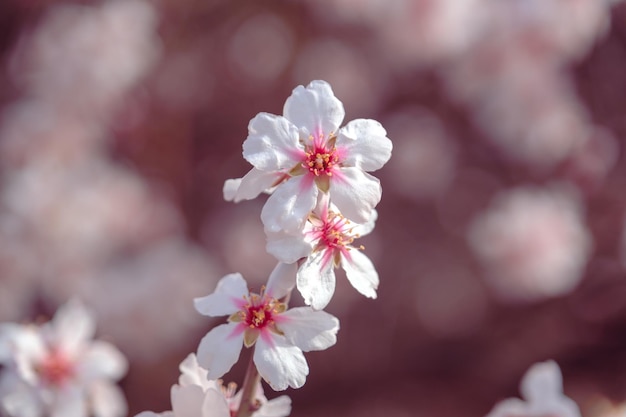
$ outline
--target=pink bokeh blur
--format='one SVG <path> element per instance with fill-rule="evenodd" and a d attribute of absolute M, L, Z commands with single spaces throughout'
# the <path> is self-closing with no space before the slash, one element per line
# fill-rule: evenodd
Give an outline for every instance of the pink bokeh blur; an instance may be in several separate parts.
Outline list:
<path fill-rule="evenodd" d="M 303 389 L 286 391 L 293 398 L 293 416 L 394 416 L 465 417 L 486 415 L 497 400 L 516 395 L 520 376 L 535 362 L 553 358 L 562 367 L 566 391 L 589 417 L 623 416 L 626 387 L 626 161 L 621 153 L 626 140 L 626 4 L 605 0 L 150 0 L 3 0 L 0 9 L 0 321 L 23 322 L 48 317 L 65 301 L 77 296 L 97 313 L 99 337 L 113 342 L 130 358 L 130 372 L 122 383 L 132 415 L 143 410 L 168 410 L 170 388 L 178 376 L 178 365 L 215 323 L 194 312 L 192 299 L 210 293 L 223 275 L 240 271 L 254 287 L 263 284 L 276 262 L 266 251 L 260 215 L 263 199 L 235 204 L 222 200 L 223 181 L 244 175 L 250 167 L 240 155 L 249 120 L 261 111 L 278 114 L 294 86 L 319 78 L 328 81 L 346 108 L 346 119 L 371 118 L 381 121 L 395 147 L 390 162 L 377 173 L 384 189 L 376 229 L 361 241 L 381 276 L 378 300 L 363 299 L 342 278 L 327 310 L 342 320 L 336 347 L 307 356 L 312 371 Z M 242 382 L 247 355 L 225 379 Z M 296 293 L 291 303 L 303 303 Z"/>

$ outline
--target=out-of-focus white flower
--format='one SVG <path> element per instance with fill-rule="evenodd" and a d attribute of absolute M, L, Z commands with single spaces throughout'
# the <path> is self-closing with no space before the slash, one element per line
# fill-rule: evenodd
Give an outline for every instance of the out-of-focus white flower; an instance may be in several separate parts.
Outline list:
<path fill-rule="evenodd" d="M 268 233 L 267 251 L 282 262 L 293 263 L 302 258 L 306 258 L 297 271 L 297 287 L 307 304 L 317 310 L 322 309 L 330 302 L 335 290 L 335 268 L 341 267 L 345 270 L 348 280 L 357 291 L 369 298 L 376 298 L 376 292 L 379 282 L 379 276 L 373 264 L 368 257 L 360 251 L 364 248 L 351 246 L 355 238 L 368 234 L 373 230 L 377 214 L 375 209 L 366 224 L 354 224 L 346 218 L 325 198 L 321 198 L 316 208 L 309 216 L 302 232 L 290 233 L 284 232 Z"/>
<path fill-rule="evenodd" d="M 580 417 L 580 411 L 575 402 L 563 394 L 562 377 L 559 366 L 553 361 L 546 361 L 532 366 L 526 373 L 521 381 L 520 390 L 523 400 L 515 398 L 500 401 L 486 417 L 542 417 L 546 416 L 563 417 Z"/>
<path fill-rule="evenodd" d="M 285 390 L 288 386 L 299 389 L 304 383 L 309 370 L 302 351 L 323 350 L 335 345 L 339 322 L 335 317 L 322 311 L 315 311 L 308 307 L 300 307 L 287 310 L 287 306 L 278 300 L 286 295 L 293 287 L 295 280 L 296 266 L 279 263 L 270 276 L 266 290 L 258 294 L 249 292 L 246 282 L 239 273 L 229 274 L 220 280 L 214 293 L 194 300 L 197 311 L 206 316 L 229 316 L 228 323 L 215 327 L 201 340 L 197 353 L 199 365 L 208 370 L 208 379 L 216 379 L 222 377 L 238 359 L 243 345 L 248 347 L 256 344 L 253 359 L 261 377 L 275 390 Z"/>
<path fill-rule="evenodd" d="M 126 402 L 121 390 L 112 382 L 119 380 L 127 371 L 127 362 L 123 355 L 113 346 L 107 342 L 91 340 L 95 330 L 95 322 L 90 312 L 79 301 L 71 301 L 59 309 L 52 321 L 41 326 L 20 326 L 7 323 L 0 328 L 0 356 L 6 367 L 3 372 L 0 393 L 0 409 L 10 417 L 85 417 L 92 415 L 99 417 L 121 417 L 126 415 Z"/>
<path fill-rule="evenodd" d="M 592 133 L 593 127 L 585 107 L 578 97 L 569 76 L 563 70 L 564 66 L 587 53 L 593 43 L 608 28 L 610 5 L 605 1 L 569 0 L 539 0 L 517 1 L 482 0 L 481 12 L 485 15 L 479 37 L 445 69 L 447 83 L 453 96 L 461 100 L 473 110 L 476 121 L 495 143 L 510 159 L 541 169 L 548 169 L 567 158 L 582 146 Z"/>
<path fill-rule="evenodd" d="M 565 294 L 577 285 L 581 278 L 592 248 L 592 240 L 589 232 L 583 222 L 580 202 L 563 190 L 523 187 L 507 191 L 497 196 L 488 210 L 474 220 L 469 232 L 469 241 L 472 248 L 487 270 L 487 277 L 494 290 L 505 300 L 523 300 L 527 301 Z"/>
<path fill-rule="evenodd" d="M 301 228 L 311 210 L 315 207 L 319 191 L 330 194 L 333 203 L 350 219 L 359 222 L 367 222 L 373 209 L 380 200 L 382 190 L 378 179 L 365 172 L 380 169 L 391 156 L 392 144 L 380 123 L 369 119 L 357 119 L 339 129 L 345 114 L 342 103 L 335 97 L 329 84 L 323 81 L 313 81 L 307 87 L 297 86 L 287 100 L 283 109 L 284 117 L 261 112 L 249 123 L 249 134 L 243 145 L 243 157 L 255 167 L 243 177 L 236 192 L 232 190 L 235 183 L 231 182 L 226 197 L 233 196 L 235 201 L 254 198 L 267 189 L 277 186 L 265 204 L 261 216 L 266 230 L 273 232 L 284 230 L 292 231 Z"/>
<path fill-rule="evenodd" d="M 190 354 L 180 365 L 181 374 L 178 383 L 172 387 L 171 392 L 172 411 L 167 411 L 162 413 L 146 412 L 139 413 L 136 417 L 230 417 L 236 415 L 242 399 L 242 391 L 236 393 L 236 384 L 231 383 L 224 387 L 221 380 L 208 380 L 207 375 L 207 370 L 199 366 L 195 354 Z M 291 411 L 291 399 L 284 395 L 271 400 L 266 399 L 260 381 L 257 386 L 255 396 L 256 410 L 251 417 L 287 417 Z"/>
<path fill-rule="evenodd" d="M 159 50 L 156 34 L 157 15 L 150 3 L 140 0 L 116 0 L 103 3 L 100 7 L 77 5 L 55 7 L 29 42 L 25 60 L 30 68 L 26 72 L 21 67 L 19 74 L 26 73 L 27 82 L 40 97 L 54 102 L 58 106 L 84 114 L 91 111 L 90 115 L 98 117 L 97 112 L 108 109 L 135 83 L 156 60 Z"/>

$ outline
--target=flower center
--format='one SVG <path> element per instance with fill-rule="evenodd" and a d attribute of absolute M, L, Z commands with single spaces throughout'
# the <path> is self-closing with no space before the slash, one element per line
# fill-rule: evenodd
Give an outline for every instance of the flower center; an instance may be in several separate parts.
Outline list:
<path fill-rule="evenodd" d="M 231 317 L 231 321 L 242 322 L 250 329 L 261 329 L 274 324 L 276 315 L 286 311 L 286 305 L 280 302 L 276 299 L 264 294 L 264 289 L 262 289 L 261 294 L 250 293 L 248 296 L 244 296 L 245 302 L 243 308 Z"/>
<path fill-rule="evenodd" d="M 36 369 L 42 380 L 46 385 L 59 386 L 69 379 L 74 375 L 74 370 L 71 362 L 63 353 L 56 351 L 52 351 L 37 367 Z"/>
<path fill-rule="evenodd" d="M 264 289 L 263 287 L 260 294 L 249 293 L 249 295 L 244 297 L 245 302 L 242 308 L 230 316 L 229 321 L 239 323 L 245 327 L 244 334 L 244 346 L 251 347 L 262 332 L 268 330 L 279 334 L 283 334 L 280 330 L 276 328 L 275 317 L 287 309 L 286 304 L 280 302 L 276 299 L 264 294 Z"/>
<path fill-rule="evenodd" d="M 317 139 L 311 136 L 312 144 L 305 148 L 305 159 L 302 166 L 314 175 L 317 176 L 324 174 L 328 176 L 332 176 L 332 171 L 335 165 L 337 165 L 339 161 L 339 156 L 336 148 L 334 145 L 336 138 L 333 134 L 326 143 L 318 138 Z"/>
<path fill-rule="evenodd" d="M 328 217 L 321 227 L 318 228 L 318 233 L 321 244 L 328 248 L 335 249 L 344 247 L 351 244 L 358 235 L 352 233 L 352 227 L 349 220 L 347 219 L 339 213 L 329 212 Z"/>

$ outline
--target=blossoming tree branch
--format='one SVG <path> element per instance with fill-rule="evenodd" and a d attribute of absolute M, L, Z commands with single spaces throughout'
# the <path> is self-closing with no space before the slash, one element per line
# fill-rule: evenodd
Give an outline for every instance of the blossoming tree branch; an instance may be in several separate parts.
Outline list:
<path fill-rule="evenodd" d="M 369 298 L 376 298 L 379 277 L 373 264 L 354 241 L 373 229 L 377 214 L 374 208 L 381 199 L 382 190 L 379 180 L 368 173 L 382 167 L 391 157 L 392 145 L 380 123 L 367 119 L 354 120 L 341 127 L 345 114 L 342 103 L 335 97 L 330 85 L 323 81 L 313 81 L 306 87 L 298 86 L 286 101 L 282 116 L 265 113 L 258 114 L 249 124 L 249 134 L 243 145 L 243 157 L 254 166 L 244 177 L 225 181 L 224 198 L 237 202 L 255 198 L 264 193 L 270 194 L 260 214 L 267 237 L 267 251 L 279 261 L 262 288 L 252 291 L 241 274 L 232 272 L 221 279 L 213 293 L 193 300 L 199 314 L 214 317 L 227 317 L 226 322 L 212 329 L 200 342 L 196 356 L 191 355 L 181 366 L 181 380 L 172 389 L 173 416 L 201 415 L 206 416 L 218 409 L 224 411 L 219 416 L 287 416 L 291 410 L 290 400 L 284 396 L 267 402 L 260 384 L 261 377 L 276 391 L 304 386 L 309 371 L 304 352 L 328 349 L 336 343 L 339 319 L 321 310 L 331 301 L 335 288 L 335 268 L 343 268 L 349 281 L 357 291 Z M 238 360 L 243 346 L 254 350 L 242 389 L 235 395 L 235 384 L 224 387 L 220 381 Z M 307 306 L 290 308 L 288 304 L 294 286 L 300 291 Z M 201 376 L 193 381 L 185 376 L 189 373 Z M 140 417 L 153 417 L 160 414 L 145 412 Z"/>

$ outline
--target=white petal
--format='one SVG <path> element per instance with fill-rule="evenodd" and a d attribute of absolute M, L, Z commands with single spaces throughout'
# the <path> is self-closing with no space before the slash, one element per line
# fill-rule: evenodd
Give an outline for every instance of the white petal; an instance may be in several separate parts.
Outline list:
<path fill-rule="evenodd" d="M 123 417 L 127 415 L 127 403 L 122 391 L 118 386 L 104 381 L 100 381 L 91 385 L 91 391 L 90 395 L 92 411 L 95 417 Z"/>
<path fill-rule="evenodd" d="M 176 417 L 173 412 L 169 411 L 161 413 L 157 413 L 150 411 L 144 411 L 140 413 L 135 415 L 134 417 Z"/>
<path fill-rule="evenodd" d="M 95 331 L 95 319 L 92 313 L 79 300 L 71 300 L 59 308 L 53 319 L 49 324 L 51 327 L 46 326 L 46 331 L 50 331 L 51 336 L 59 348 L 71 356 L 78 351 L 86 341 L 93 338 Z"/>
<path fill-rule="evenodd" d="M 284 390 L 288 387 L 299 388 L 304 385 L 309 369 L 303 354 L 299 348 L 290 344 L 285 337 L 268 332 L 262 335 L 257 341 L 253 358 L 259 373 L 268 384 L 276 391 L 280 391 Z"/>
<path fill-rule="evenodd" d="M 312 81 L 306 88 L 299 86 L 294 89 L 290 97 L 286 100 L 283 111 L 284 116 L 299 128 L 312 135 L 336 133 L 343 120 L 345 113 L 343 105 L 335 96 L 329 84 L 324 81 Z"/>
<path fill-rule="evenodd" d="M 562 377 L 560 369 L 556 362 L 552 361 L 547 361 L 540 363 L 534 364 L 526 373 L 522 380 L 520 387 L 521 394 L 527 401 L 538 402 L 545 402 L 550 399 L 560 396 L 563 392 L 562 381 Z"/>
<path fill-rule="evenodd" d="M 15 340 L 19 335 L 22 330 L 22 326 L 14 323 L 0 323 L 0 364 L 5 364 L 10 362 L 12 358 L 15 347 Z"/>
<path fill-rule="evenodd" d="M 386 136 L 386 131 L 380 123 L 374 120 L 366 119 L 358 119 L 350 122 L 338 132 L 336 144 L 338 151 L 345 156 L 341 163 L 345 166 L 350 166 L 359 168 L 365 171 L 374 171 L 379 169 L 391 158 L 392 143 Z"/>
<path fill-rule="evenodd" d="M 224 395 L 220 392 L 214 389 L 210 389 L 206 391 L 204 401 L 202 407 L 202 413 L 200 417 L 227 417 L 231 416 L 229 407 Z"/>
<path fill-rule="evenodd" d="M 289 233 L 282 231 L 273 233 L 268 231 L 266 231 L 267 240 L 266 251 L 282 262 L 289 263 L 294 263 L 300 259 L 308 256 L 313 248 L 311 244 L 305 240 L 303 233 L 299 232 L 293 233 Z"/>
<path fill-rule="evenodd" d="M 261 212 L 261 216 L 265 229 L 270 232 L 278 232 L 282 230 L 289 232 L 295 232 L 301 229 L 307 217 L 316 204 L 318 191 L 317 187 L 314 183 L 312 176 L 308 175 L 302 175 L 293 177 L 278 186 L 274 192 L 268 199 Z"/>
<path fill-rule="evenodd" d="M 208 370 L 207 378 L 212 379 L 216 379 L 221 378 L 224 374 L 230 370 L 233 365 L 239 358 L 243 342 L 243 332 L 238 330 L 239 323 L 228 323 L 216 327 L 203 337 L 198 347 L 197 358 L 199 365 Z"/>
<path fill-rule="evenodd" d="M 179 385 L 183 386 L 192 385 L 196 385 L 201 386 L 205 390 L 210 387 L 215 388 L 216 386 L 215 382 L 207 380 L 207 370 L 199 366 L 195 353 L 190 353 L 179 366 L 181 373 L 179 377 Z"/>
<path fill-rule="evenodd" d="M 324 308 L 330 302 L 335 290 L 335 275 L 332 261 L 327 265 L 323 265 L 324 251 L 317 251 L 310 255 L 300 267 L 298 271 L 296 279 L 297 287 L 307 305 L 311 305 L 314 309 L 319 310 Z"/>
<path fill-rule="evenodd" d="M 83 391 L 82 387 L 74 385 L 75 386 L 65 386 L 63 391 L 57 393 L 55 400 L 55 403 L 50 411 L 50 417 L 84 417 L 88 415 L 86 398 Z"/>
<path fill-rule="evenodd" d="M 278 263 L 268 278 L 266 293 L 272 297 L 277 298 L 281 298 L 287 295 L 292 290 L 296 283 L 297 264 L 292 264 Z"/>
<path fill-rule="evenodd" d="M 126 359 L 116 347 L 109 343 L 101 341 L 95 341 L 89 347 L 80 360 L 77 371 L 80 379 L 83 383 L 88 384 L 95 380 L 103 378 L 114 380 L 118 380 L 127 372 L 128 364 Z"/>
<path fill-rule="evenodd" d="M 368 221 L 364 223 L 355 225 L 352 229 L 352 232 L 360 237 L 367 235 L 372 232 L 375 226 L 376 221 L 378 217 L 377 210 L 373 209 L 370 217 Z"/>
<path fill-rule="evenodd" d="M 242 178 L 236 178 L 234 179 L 229 179 L 225 181 L 223 188 L 223 196 L 225 201 L 233 201 L 241 184 Z M 263 191 L 259 191 L 258 195 Z"/>
<path fill-rule="evenodd" d="M 339 322 L 337 318 L 323 311 L 316 311 L 307 307 L 299 307 L 288 310 L 280 315 L 280 320 L 277 327 L 283 332 L 288 340 L 305 352 L 315 350 L 323 350 L 333 346 L 336 342 L 336 335 L 339 329 Z"/>
<path fill-rule="evenodd" d="M 195 308 L 200 314 L 213 317 L 223 316 L 232 314 L 239 310 L 243 301 L 243 297 L 249 293 L 246 281 L 240 273 L 233 273 L 225 276 L 219 281 L 214 292 L 204 297 L 194 298 L 194 304 Z"/>
<path fill-rule="evenodd" d="M 43 338 L 42 332 L 37 326 L 28 326 L 13 334 L 11 342 L 13 345 L 16 353 L 14 358 L 17 371 L 21 378 L 30 383 L 36 386 L 39 377 L 35 368 L 40 361 L 50 353 Z"/>
<path fill-rule="evenodd" d="M 516 398 L 512 398 L 501 401 L 495 405 L 492 411 L 485 417 L 501 417 L 522 416 L 526 416 L 528 412 L 527 406 L 524 402 Z"/>
<path fill-rule="evenodd" d="M 1 372 L 0 377 L 0 415 L 4 416 L 1 411 L 7 411 L 8 416 L 31 417 L 46 417 L 37 390 L 33 388 L 33 385 L 27 383 L 21 379 L 15 374 L 11 372 Z"/>
<path fill-rule="evenodd" d="M 377 298 L 377 290 L 379 283 L 379 276 L 372 262 L 366 255 L 356 248 L 352 248 L 348 253 L 349 259 L 342 254 L 341 266 L 345 270 L 347 278 L 353 287 L 361 294 L 369 298 Z"/>
<path fill-rule="evenodd" d="M 283 395 L 266 402 L 251 416 L 256 417 L 287 417 L 291 412 L 292 406 L 292 402 L 290 397 Z"/>
<path fill-rule="evenodd" d="M 339 209 L 344 216 L 356 223 L 364 223 L 369 220 L 373 209 L 381 199 L 382 191 L 379 180 L 357 168 L 340 168 L 335 174 L 330 183 L 330 188 L 329 192 L 332 201 Z"/>
<path fill-rule="evenodd" d="M 203 417 L 201 412 L 205 396 L 201 387 L 193 385 L 182 387 L 174 384 L 171 389 L 171 398 L 173 414 L 177 417 Z"/>
<path fill-rule="evenodd" d="M 250 121 L 248 129 L 249 133 L 243 144 L 243 157 L 256 168 L 263 171 L 284 171 L 292 168 L 304 159 L 304 149 L 299 143 L 299 133 L 297 127 L 283 117 L 265 113 L 260 113 Z"/>
<path fill-rule="evenodd" d="M 227 180 L 224 186 L 224 198 L 228 201 L 232 200 L 236 203 L 245 200 L 250 200 L 255 198 L 260 194 L 264 192 L 269 192 L 273 186 L 284 174 L 275 172 L 267 172 L 261 171 L 253 167 L 242 179 Z"/>

